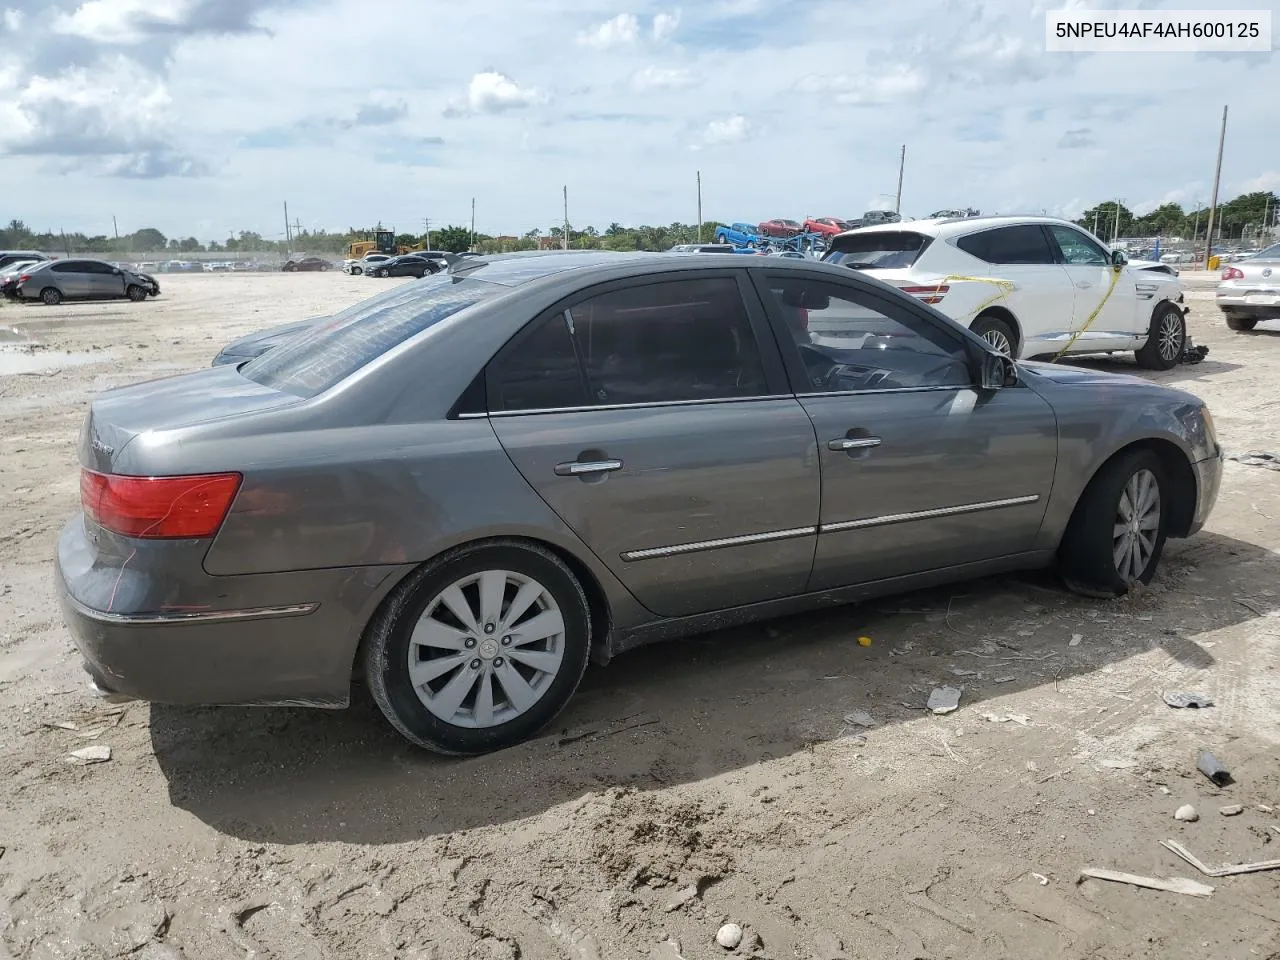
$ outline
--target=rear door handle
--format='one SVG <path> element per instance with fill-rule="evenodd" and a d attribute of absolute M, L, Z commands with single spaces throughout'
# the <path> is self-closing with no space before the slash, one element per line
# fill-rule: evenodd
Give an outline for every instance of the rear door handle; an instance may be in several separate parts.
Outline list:
<path fill-rule="evenodd" d="M 560 463 L 554 467 L 554 471 L 557 476 L 568 477 L 579 477 L 612 472 L 622 469 L 624 461 L 617 459 L 608 459 L 596 461 L 577 461 Z"/>
<path fill-rule="evenodd" d="M 844 437 L 831 440 L 827 443 L 829 450 L 841 452 L 857 449 L 878 447 L 881 443 L 881 437 Z"/>

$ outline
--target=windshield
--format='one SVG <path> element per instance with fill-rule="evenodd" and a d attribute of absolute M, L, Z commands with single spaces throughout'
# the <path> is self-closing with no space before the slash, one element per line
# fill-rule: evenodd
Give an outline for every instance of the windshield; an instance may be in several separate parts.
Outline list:
<path fill-rule="evenodd" d="M 1280 242 L 1265 248 L 1252 256 L 1248 259 L 1267 259 L 1269 260 L 1280 259 Z"/>
<path fill-rule="evenodd" d="M 840 235 L 833 239 L 831 249 L 821 258 L 826 262 L 847 266 L 856 269 L 900 269 L 912 266 L 932 240 L 929 236 L 909 231 L 870 231 Z"/>
<path fill-rule="evenodd" d="M 433 278 L 393 288 L 338 313 L 296 338 L 245 364 L 239 372 L 254 382 L 308 399 L 327 390 L 409 338 L 472 305 L 507 291 L 503 286 L 441 274 Z"/>

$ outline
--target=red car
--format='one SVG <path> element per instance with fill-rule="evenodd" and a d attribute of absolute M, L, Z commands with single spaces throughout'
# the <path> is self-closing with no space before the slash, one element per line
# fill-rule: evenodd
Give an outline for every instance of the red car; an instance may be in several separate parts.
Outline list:
<path fill-rule="evenodd" d="M 818 233 L 830 236 L 851 229 L 851 225 L 845 221 L 834 217 L 817 217 L 804 220 L 803 228 L 804 232 Z"/>
<path fill-rule="evenodd" d="M 778 218 L 760 223 L 757 228 L 760 235 L 769 237 L 790 238 L 802 232 L 803 228 L 798 221 Z"/>

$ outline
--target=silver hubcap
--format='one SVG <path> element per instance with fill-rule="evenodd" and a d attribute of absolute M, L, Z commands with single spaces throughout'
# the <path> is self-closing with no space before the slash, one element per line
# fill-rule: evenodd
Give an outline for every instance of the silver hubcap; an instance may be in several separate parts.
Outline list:
<path fill-rule="evenodd" d="M 1171 311 L 1166 313 L 1160 325 L 1158 335 L 1158 347 L 1161 357 L 1167 362 L 1174 361 L 1181 351 L 1183 335 L 1180 317 Z"/>
<path fill-rule="evenodd" d="M 1152 471 L 1144 469 L 1133 474 L 1122 492 L 1113 529 L 1113 557 L 1116 570 L 1123 582 L 1131 583 L 1139 579 L 1146 569 L 1154 553 L 1161 517 L 1160 487 Z"/>
<path fill-rule="evenodd" d="M 1012 346 L 1007 336 L 997 329 L 992 329 L 987 331 L 982 335 L 984 340 L 996 349 L 1003 355 L 1008 356 L 1012 356 Z"/>
<path fill-rule="evenodd" d="M 409 678 L 421 702 L 437 718 L 458 727 L 487 728 L 511 721 L 535 705 L 559 673 L 564 654 L 564 620 L 553 595 L 536 580 L 512 571 L 491 570 L 461 578 L 443 591 L 429 604 L 411 635 L 408 654 Z"/>

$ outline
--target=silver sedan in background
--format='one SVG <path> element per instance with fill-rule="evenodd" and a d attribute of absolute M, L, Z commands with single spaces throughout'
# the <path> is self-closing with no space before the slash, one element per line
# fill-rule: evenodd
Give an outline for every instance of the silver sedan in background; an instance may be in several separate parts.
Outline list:
<path fill-rule="evenodd" d="M 563 252 L 455 261 L 447 272 L 397 287 L 297 331 L 254 359 L 104 392 L 93 399 L 79 443 L 82 510 L 61 531 L 55 562 L 63 611 L 93 682 L 103 694 L 175 703 L 347 705 L 354 678 L 366 684 L 389 723 L 416 745 L 451 754 L 475 754 L 513 744 L 542 728 L 569 700 L 587 667 L 646 643 L 811 608 L 996 573 L 1055 565 L 1074 590 L 1108 598 L 1154 578 L 1166 539 L 1199 531 L 1216 499 L 1222 462 L 1210 415 L 1199 398 L 1132 377 L 1012 360 L 918 299 L 848 268 L 795 259 Z"/>
<path fill-rule="evenodd" d="M 1216 292 L 1216 302 L 1230 328 L 1239 331 L 1251 331 L 1259 321 L 1280 319 L 1280 242 L 1229 265 L 1223 270 Z"/>

